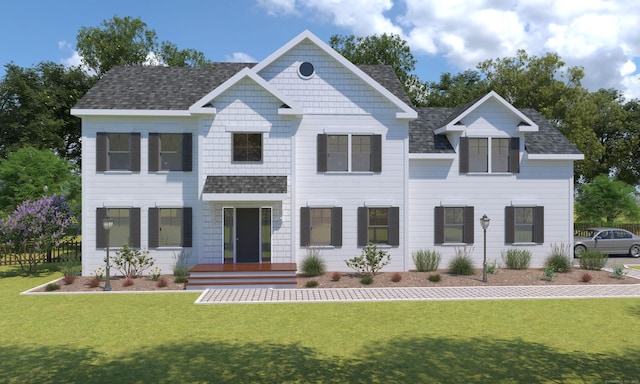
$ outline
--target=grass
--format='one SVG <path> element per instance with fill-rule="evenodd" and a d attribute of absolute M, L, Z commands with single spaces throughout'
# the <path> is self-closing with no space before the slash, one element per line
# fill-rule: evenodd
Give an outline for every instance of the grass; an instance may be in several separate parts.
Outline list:
<path fill-rule="evenodd" d="M 62 274 L 45 272 L 36 277 L 15 276 L 15 269 L 0 268 L 1 329 L 7 330 L 0 335 L 0 376 L 9 383 L 29 382 L 112 383 L 114 377 L 123 382 L 156 383 L 185 382 L 243 382 L 401 383 L 572 382 L 632 382 L 640 377 L 640 345 L 627 337 L 611 337 L 640 326 L 640 302 L 636 299 L 535 300 L 415 302 L 193 305 L 199 293 L 57 295 L 19 296 L 19 292 L 50 281 Z"/>

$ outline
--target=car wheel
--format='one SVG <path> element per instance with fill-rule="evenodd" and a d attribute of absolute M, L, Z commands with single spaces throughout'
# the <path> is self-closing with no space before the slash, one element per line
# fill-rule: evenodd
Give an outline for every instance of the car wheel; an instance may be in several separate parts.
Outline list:
<path fill-rule="evenodd" d="M 579 258 L 587 249 L 585 246 L 581 245 L 578 245 L 574 247 L 574 256 Z"/>
<path fill-rule="evenodd" d="M 640 245 L 633 245 L 630 249 L 629 253 L 631 257 L 637 258 L 640 257 Z"/>

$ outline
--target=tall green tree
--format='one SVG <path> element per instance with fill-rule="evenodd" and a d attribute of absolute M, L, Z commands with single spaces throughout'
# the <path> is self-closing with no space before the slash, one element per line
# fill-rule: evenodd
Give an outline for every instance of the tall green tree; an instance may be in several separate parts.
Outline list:
<path fill-rule="evenodd" d="M 404 86 L 412 101 L 416 105 L 420 105 L 424 103 L 423 97 L 426 89 L 426 84 L 421 81 L 416 75 L 412 74 L 415 68 L 416 61 L 407 42 L 402 39 L 397 34 L 386 34 L 379 35 L 374 35 L 363 37 L 335 35 L 331 36 L 329 42 L 330 46 L 355 65 L 364 64 L 369 64 L 374 65 L 383 64 L 392 66 L 396 74 Z"/>
<path fill-rule="evenodd" d="M 80 119 L 70 114 L 70 109 L 87 91 L 95 83 L 95 79 L 84 72 L 78 67 L 67 68 L 62 65 L 49 62 L 42 62 L 32 68 L 23 68 L 10 63 L 5 66 L 6 72 L 0 83 L 0 155 L 0 159 L 7 157 L 8 153 L 26 145 L 51 149 L 64 158 L 80 164 L 81 150 L 80 142 L 81 130 Z"/>
<path fill-rule="evenodd" d="M 39 149 L 29 146 L 25 146 L 9 154 L 7 159 L 0 161 L 0 212 L 8 213 L 12 211 L 21 203 L 26 200 L 38 200 L 44 196 L 59 195 L 65 195 L 73 208 L 79 208 L 80 194 L 80 176 L 75 167 L 68 161 L 56 155 L 51 149 Z"/>
<path fill-rule="evenodd" d="M 629 221 L 636 221 L 640 219 L 640 207 L 637 200 L 638 192 L 631 186 L 622 181 L 612 179 L 606 175 L 599 175 L 590 182 L 580 185 L 575 200 L 575 208 L 578 221 L 599 224 L 613 225 L 617 219 L 623 218 Z"/>
<path fill-rule="evenodd" d="M 154 30 L 149 28 L 146 23 L 139 18 L 133 18 L 129 16 L 121 17 L 115 16 L 111 19 L 102 21 L 100 27 L 82 27 L 76 38 L 76 47 L 84 65 L 99 76 L 101 76 L 114 66 L 123 65 L 144 65 L 150 63 L 153 56 L 160 64 L 172 66 L 207 66 L 212 63 L 200 52 L 193 49 L 180 50 L 175 44 L 165 41 L 159 44 L 157 34 Z"/>

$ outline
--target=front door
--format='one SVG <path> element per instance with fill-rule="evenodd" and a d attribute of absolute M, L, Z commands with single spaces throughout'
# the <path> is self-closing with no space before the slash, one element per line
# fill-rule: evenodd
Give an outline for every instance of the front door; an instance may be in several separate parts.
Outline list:
<path fill-rule="evenodd" d="M 260 231 L 261 225 L 259 208 L 237 208 L 236 211 L 236 263 L 260 263 Z"/>

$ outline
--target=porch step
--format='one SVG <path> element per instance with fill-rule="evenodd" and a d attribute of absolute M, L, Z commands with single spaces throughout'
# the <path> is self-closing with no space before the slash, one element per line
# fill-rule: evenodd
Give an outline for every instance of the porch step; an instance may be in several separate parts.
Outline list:
<path fill-rule="evenodd" d="M 185 290 L 226 289 L 265 288 L 277 289 L 290 288 L 296 288 L 297 281 L 296 276 L 296 271 L 297 267 L 295 263 L 277 264 L 200 264 L 193 267 L 189 272 L 189 276 L 188 281 L 185 286 Z"/>

